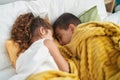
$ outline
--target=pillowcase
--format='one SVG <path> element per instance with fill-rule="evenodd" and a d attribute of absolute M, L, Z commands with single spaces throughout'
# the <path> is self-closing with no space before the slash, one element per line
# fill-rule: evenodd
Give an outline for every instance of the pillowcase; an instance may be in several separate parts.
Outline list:
<path fill-rule="evenodd" d="M 16 61 L 18 57 L 17 54 L 20 49 L 19 50 L 19 45 L 12 40 L 7 40 L 5 46 L 6 44 L 6 48 L 10 59 L 14 68 L 16 67 Z"/>
<path fill-rule="evenodd" d="M 49 4 L 48 3 L 50 1 L 49 5 L 48 6 L 48 10 L 49 14 L 48 15 L 51 22 L 52 22 L 53 24 L 57 17 L 58 18 L 61 14 L 65 13 L 65 12 L 74 14 L 75 16 L 79 16 L 77 15 L 81 14 L 91 8 L 95 6 L 97 6 L 98 13 L 100 17 L 101 21 L 102 20 L 107 16 L 106 8 L 105 7 L 104 0 L 86 0 L 88 1 L 82 0 L 50 0 L 48 1 L 44 1 L 44 3 L 46 3 L 45 5 Z M 43 0 L 39 0 L 41 1 Z M 62 3 L 62 7 L 61 5 Z"/>
<path fill-rule="evenodd" d="M 81 15 L 80 14 L 78 18 L 81 20 L 82 23 L 92 21 L 100 21 L 100 16 L 98 15 L 98 11 L 96 6 L 93 7 Z"/>

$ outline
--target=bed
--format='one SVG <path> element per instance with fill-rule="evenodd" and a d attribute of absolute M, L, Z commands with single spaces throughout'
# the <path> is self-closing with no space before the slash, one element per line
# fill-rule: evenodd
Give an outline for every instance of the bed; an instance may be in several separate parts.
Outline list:
<path fill-rule="evenodd" d="M 10 38 L 10 34 L 11 28 L 15 20 L 19 15 L 24 13 L 31 12 L 36 16 L 39 16 L 43 18 L 48 17 L 50 21 L 51 24 L 53 24 L 53 23 L 62 13 L 67 12 L 73 13 L 74 15 L 79 16 L 81 14 L 83 14 L 91 8 L 95 6 L 97 7 L 98 14 L 101 21 L 106 21 L 110 20 L 118 24 L 120 24 L 120 20 L 118 18 L 120 12 L 113 14 L 111 14 L 108 18 L 104 3 L 104 0 L 86 0 L 88 1 L 80 0 L 32 0 L 20 1 L 14 0 L 14 2 L 11 2 L 3 4 L 0 5 L 0 16 L 1 14 L 0 21 L 0 54 L 0 80 L 7 80 L 12 76 L 15 74 L 15 70 L 12 65 L 10 61 L 10 60 L 9 56 L 5 47 L 5 44 L 6 40 Z M 114 20 L 112 20 L 113 16 L 114 18 Z M 115 20 L 116 18 L 119 20 Z"/>

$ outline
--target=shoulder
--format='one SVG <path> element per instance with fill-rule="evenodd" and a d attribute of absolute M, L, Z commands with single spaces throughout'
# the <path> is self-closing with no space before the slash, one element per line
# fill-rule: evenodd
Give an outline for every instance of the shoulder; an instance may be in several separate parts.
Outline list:
<path fill-rule="evenodd" d="M 55 45 L 54 41 L 53 41 L 49 39 L 45 39 L 44 42 L 45 46 L 49 47 L 52 46 L 50 47 L 54 46 L 55 46 Z"/>
<path fill-rule="evenodd" d="M 54 51 L 58 49 L 56 44 L 55 44 L 54 40 L 46 39 L 44 41 L 45 46 L 50 50 Z"/>

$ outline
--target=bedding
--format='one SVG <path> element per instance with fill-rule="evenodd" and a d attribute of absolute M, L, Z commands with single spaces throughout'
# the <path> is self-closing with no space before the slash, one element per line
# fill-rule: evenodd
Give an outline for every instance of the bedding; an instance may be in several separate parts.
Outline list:
<path fill-rule="evenodd" d="M 103 21 L 110 21 L 115 23 L 119 25 L 120 25 L 120 11 L 118 11 L 116 12 L 111 14 L 104 18 Z"/>
<path fill-rule="evenodd" d="M 0 0 L 0 5 L 6 4 L 9 3 L 17 1 L 15 0 Z"/>
<path fill-rule="evenodd" d="M 7 40 L 5 44 L 5 46 L 7 50 L 7 52 L 8 54 L 13 67 L 16 68 L 16 61 L 18 57 L 18 55 L 17 54 L 20 49 L 19 50 L 19 45 L 12 40 Z"/>
<path fill-rule="evenodd" d="M 6 40 L 10 38 L 10 32 L 13 24 L 15 20 L 19 15 L 24 13 L 31 12 L 36 16 L 39 16 L 43 18 L 48 17 L 51 23 L 52 24 L 56 19 L 59 16 L 63 13 L 65 12 L 69 12 L 72 13 L 77 16 L 82 13 L 88 10 L 92 7 L 96 5 L 98 10 L 98 14 L 99 14 L 101 20 L 103 20 L 107 15 L 105 8 L 104 1 L 105 0 L 86 0 L 88 1 L 80 0 L 44 0 L 46 1 L 40 0 L 31 0 L 29 1 L 17 1 L 2 5 L 0 5 L 0 16 L 1 14 L 0 23 L 1 23 L 0 26 L 0 58 L 0 79 L 4 80 L 8 80 L 8 78 L 14 74 L 15 74 L 15 71 L 13 67 L 12 66 L 12 62 L 11 64 L 9 56 L 5 47 L 5 44 Z"/>
<path fill-rule="evenodd" d="M 77 26 L 76 30 L 74 32 L 70 43 L 64 46 L 59 46 L 59 48 L 62 54 L 65 58 L 69 58 L 69 59 L 73 60 L 73 61 L 76 65 L 78 72 L 78 73 L 80 80 L 119 80 L 120 78 L 120 40 L 120 26 L 117 25 L 113 23 L 109 22 L 87 22 L 89 23 L 84 23 Z"/>
<path fill-rule="evenodd" d="M 16 74 L 9 79 L 10 80 L 26 80 L 26 78 L 32 74 L 39 73 L 37 72 L 42 72 L 50 70 L 54 70 L 58 71 L 59 69 L 53 57 L 52 55 L 51 57 L 51 55 L 48 48 L 45 46 L 44 42 L 45 38 L 38 40 L 33 43 L 28 49 L 21 54 L 20 55 L 17 60 L 16 65 Z"/>
<path fill-rule="evenodd" d="M 100 18 L 99 14 L 98 16 L 98 11 L 96 6 L 93 7 L 85 12 L 85 13 L 79 15 L 78 17 L 82 23 L 88 22 L 91 21 L 101 21 Z"/>
<path fill-rule="evenodd" d="M 76 67 L 76 66 L 72 60 L 68 60 L 69 64 L 71 67 L 70 68 L 71 72 L 70 73 L 59 71 L 52 71 L 54 70 L 50 71 L 45 71 L 40 73 L 34 74 L 28 77 L 27 80 L 79 80 L 78 76 L 76 75 L 78 75 L 78 71 Z"/>
<path fill-rule="evenodd" d="M 119 42 L 120 38 L 120 26 L 110 22 L 87 22 L 89 23 L 85 23 L 78 25 L 78 26 L 73 34 L 73 36 L 70 43 L 66 45 L 62 46 L 59 45 L 59 48 L 62 54 L 68 61 L 70 65 L 70 67 L 71 73 L 61 72 L 62 71 L 57 71 L 51 70 L 53 71 L 47 71 L 39 72 L 35 74 L 31 74 L 27 79 L 28 80 L 66 80 L 104 80 L 119 80 L 120 78 L 120 46 Z M 24 73 L 20 74 L 23 75 Z"/>

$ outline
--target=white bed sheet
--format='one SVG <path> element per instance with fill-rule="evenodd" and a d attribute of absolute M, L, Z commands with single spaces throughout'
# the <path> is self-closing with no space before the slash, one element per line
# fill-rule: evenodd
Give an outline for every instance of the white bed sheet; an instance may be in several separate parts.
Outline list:
<path fill-rule="evenodd" d="M 117 11 L 117 12 L 110 14 L 105 18 L 104 17 L 103 21 L 110 21 L 115 23 L 119 25 L 120 25 L 120 11 Z"/>
<path fill-rule="evenodd" d="M 0 80 L 7 80 L 15 74 L 15 70 L 11 65 L 2 70 L 0 70 Z"/>

